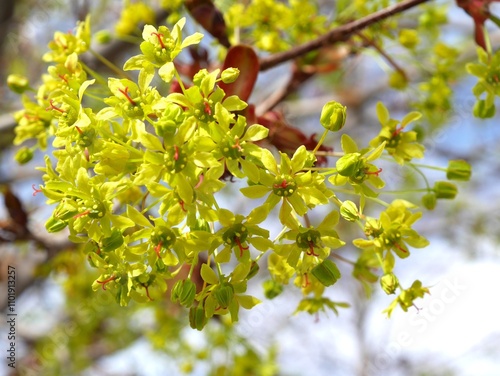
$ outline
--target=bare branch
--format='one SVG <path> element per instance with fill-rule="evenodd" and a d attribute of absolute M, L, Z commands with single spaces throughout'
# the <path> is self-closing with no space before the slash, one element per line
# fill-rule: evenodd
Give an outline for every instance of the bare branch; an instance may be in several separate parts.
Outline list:
<path fill-rule="evenodd" d="M 323 46 L 348 40 L 352 35 L 369 26 L 416 6 L 430 0 L 407 0 L 381 10 L 358 20 L 353 21 L 338 27 L 330 31 L 324 35 L 316 39 L 293 48 L 287 51 L 275 54 L 261 59 L 260 64 L 260 70 L 264 71 L 289 60 L 293 59 L 320 48 Z"/>

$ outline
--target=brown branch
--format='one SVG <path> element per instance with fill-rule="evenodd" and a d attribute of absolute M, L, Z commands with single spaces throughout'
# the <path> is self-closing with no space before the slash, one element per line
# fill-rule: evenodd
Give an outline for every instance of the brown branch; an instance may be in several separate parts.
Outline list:
<path fill-rule="evenodd" d="M 358 20 L 353 21 L 333 29 L 324 35 L 312 41 L 303 44 L 284 52 L 278 53 L 261 59 L 260 64 L 260 70 L 264 71 L 289 60 L 296 58 L 327 45 L 348 40 L 353 34 L 367 27 L 420 4 L 431 0 L 407 0 L 376 12 Z"/>
<path fill-rule="evenodd" d="M 373 40 L 371 40 L 361 33 L 356 33 L 364 42 L 367 46 L 370 46 L 374 48 L 382 57 L 386 59 L 387 63 L 392 66 L 394 70 L 395 70 L 406 79 L 407 79 L 407 75 L 403 68 L 401 68 L 397 62 L 388 54 Z"/>

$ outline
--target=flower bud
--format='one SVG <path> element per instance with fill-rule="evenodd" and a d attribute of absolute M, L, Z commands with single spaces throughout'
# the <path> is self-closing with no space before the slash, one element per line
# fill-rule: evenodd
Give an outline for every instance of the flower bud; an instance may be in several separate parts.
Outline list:
<path fill-rule="evenodd" d="M 196 286 L 194 282 L 190 279 L 182 280 L 177 281 L 172 290 L 171 297 L 171 302 L 179 302 L 183 306 L 187 308 L 191 307 L 194 301 L 196 293 Z"/>
<path fill-rule="evenodd" d="M 47 230 L 49 233 L 53 233 L 58 232 L 62 230 L 67 226 L 67 222 L 57 218 L 52 217 L 51 216 L 47 222 L 46 222 L 45 226 Z"/>
<path fill-rule="evenodd" d="M 239 69 L 237 68 L 226 68 L 221 74 L 221 78 L 223 83 L 227 84 L 232 83 L 237 79 L 240 73 Z"/>
<path fill-rule="evenodd" d="M 325 128 L 331 131 L 338 131 L 344 127 L 346 120 L 346 107 L 335 101 L 330 101 L 324 105 L 321 113 L 320 120 L 321 125 Z"/>
<path fill-rule="evenodd" d="M 101 249 L 106 252 L 114 250 L 118 248 L 124 243 L 124 239 L 122 234 L 120 230 L 114 229 L 111 236 L 107 237 L 102 240 L 102 245 Z"/>
<path fill-rule="evenodd" d="M 418 33 L 416 30 L 406 29 L 402 29 L 399 33 L 399 42 L 405 47 L 409 49 L 411 49 L 418 45 L 419 41 Z"/>
<path fill-rule="evenodd" d="M 338 173 L 342 176 L 350 177 L 356 175 L 359 170 L 364 166 L 364 162 L 361 158 L 360 153 L 350 153 L 341 157 L 336 163 L 336 168 Z"/>
<path fill-rule="evenodd" d="M 191 328 L 196 329 L 200 331 L 203 329 L 207 322 L 207 317 L 206 319 L 204 308 L 199 306 L 197 307 L 192 306 L 190 309 L 189 314 L 189 320 Z"/>
<path fill-rule="evenodd" d="M 29 162 L 33 157 L 33 152 L 30 148 L 26 147 L 21 147 L 16 153 L 14 159 L 20 164 L 25 164 Z"/>
<path fill-rule="evenodd" d="M 246 278 L 248 280 L 252 278 L 257 274 L 260 269 L 260 268 L 257 262 L 253 261 L 251 265 L 250 270 Z"/>
<path fill-rule="evenodd" d="M 433 192 L 425 194 L 422 198 L 422 203 L 425 208 L 429 210 L 433 210 L 435 208 L 437 200 L 436 196 L 437 195 Z"/>
<path fill-rule="evenodd" d="M 14 92 L 18 94 L 22 94 L 23 93 L 27 90 L 29 89 L 29 83 L 28 79 L 24 76 L 23 76 L 16 74 L 12 74 L 7 77 L 7 84 L 10 89 Z"/>
<path fill-rule="evenodd" d="M 450 160 L 448 165 L 447 172 L 447 179 L 452 180 L 457 180 L 466 181 L 470 180 L 471 174 L 471 166 L 466 161 L 462 160 Z"/>
<path fill-rule="evenodd" d="M 94 35 L 95 40 L 100 44 L 107 44 L 111 41 L 112 37 L 110 32 L 108 31 L 110 30 L 101 30 L 97 32 Z"/>
<path fill-rule="evenodd" d="M 267 280 L 263 282 L 264 293 L 267 299 L 272 299 L 276 297 L 282 293 L 283 291 L 283 284 L 280 283 L 272 279 L 268 280 Z"/>
<path fill-rule="evenodd" d="M 495 115 L 496 109 L 494 104 L 492 104 L 488 106 L 485 100 L 477 100 L 473 108 L 473 115 L 476 117 L 484 119 L 487 118 L 491 118 Z"/>
<path fill-rule="evenodd" d="M 436 182 L 433 189 L 436 195 L 437 200 L 438 199 L 454 199 L 457 193 L 457 187 L 453 183 L 445 181 L 439 181 L 437 182 Z"/>
<path fill-rule="evenodd" d="M 340 208 L 340 215 L 346 220 L 350 222 L 354 222 L 359 219 L 359 213 L 355 203 L 349 200 L 345 200 L 342 204 Z"/>
<path fill-rule="evenodd" d="M 233 299 L 234 295 L 234 290 L 233 286 L 229 283 L 224 283 L 218 287 L 214 292 L 214 296 L 216 300 L 222 308 L 227 308 Z"/>
<path fill-rule="evenodd" d="M 314 267 L 311 271 L 314 277 L 316 277 L 319 281 L 319 282 L 325 286 L 330 286 L 336 283 L 339 278 L 340 280 L 341 274 L 335 263 L 328 259 L 325 259 L 323 262 Z"/>
<path fill-rule="evenodd" d="M 385 273 L 380 279 L 380 284 L 384 292 L 389 295 L 390 294 L 394 294 L 399 284 L 398 278 L 392 273 Z"/>

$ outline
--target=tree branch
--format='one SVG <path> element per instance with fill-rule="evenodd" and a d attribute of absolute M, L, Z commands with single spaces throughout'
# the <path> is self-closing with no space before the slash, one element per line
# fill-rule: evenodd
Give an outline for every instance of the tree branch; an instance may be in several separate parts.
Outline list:
<path fill-rule="evenodd" d="M 289 60 L 293 59 L 320 48 L 323 46 L 339 42 L 345 41 L 350 38 L 353 34 L 367 27 L 420 4 L 431 0 L 408 0 L 391 6 L 374 13 L 358 20 L 353 21 L 333 29 L 324 35 L 316 39 L 293 48 L 287 51 L 275 54 L 261 59 L 260 64 L 260 70 L 264 71 Z"/>

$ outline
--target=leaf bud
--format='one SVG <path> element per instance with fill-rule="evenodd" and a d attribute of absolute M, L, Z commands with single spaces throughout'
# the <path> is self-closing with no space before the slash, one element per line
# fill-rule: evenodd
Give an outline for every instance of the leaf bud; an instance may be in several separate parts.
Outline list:
<path fill-rule="evenodd" d="M 324 105 L 320 117 L 320 122 L 323 127 L 331 131 L 338 131 L 344 127 L 346 120 L 346 107 L 335 101 L 330 101 Z"/>
<path fill-rule="evenodd" d="M 356 175 L 359 170 L 364 166 L 364 162 L 361 158 L 360 153 L 350 153 L 341 157 L 336 163 L 336 168 L 338 173 L 342 176 L 348 177 Z"/>
<path fill-rule="evenodd" d="M 233 299 L 234 295 L 234 290 L 233 286 L 229 283 L 224 283 L 218 287 L 214 292 L 214 296 L 216 300 L 222 308 L 227 308 Z"/>
<path fill-rule="evenodd" d="M 311 271 L 314 277 L 316 277 L 319 281 L 319 282 L 325 286 L 330 286 L 336 283 L 339 278 L 340 280 L 341 274 L 335 263 L 328 259 L 325 259 L 323 262 L 314 267 Z"/>
<path fill-rule="evenodd" d="M 454 199 L 457 193 L 457 189 L 456 185 L 450 182 L 446 181 L 439 181 L 437 182 L 436 182 L 433 189 L 436 195 L 437 200 L 438 199 Z"/>
<path fill-rule="evenodd" d="M 340 215 L 346 220 L 350 222 L 354 222 L 359 219 L 359 213 L 355 203 L 349 200 L 345 200 L 342 204 L 340 208 Z"/>
<path fill-rule="evenodd" d="M 224 70 L 221 74 L 221 78 L 223 83 L 227 84 L 232 83 L 237 79 L 240 73 L 239 69 L 237 68 L 232 68 L 232 67 Z"/>
<path fill-rule="evenodd" d="M 436 196 L 437 195 L 433 192 L 425 194 L 422 198 L 422 203 L 425 208 L 429 210 L 433 210 L 435 208 L 437 200 Z"/>
<path fill-rule="evenodd" d="M 466 181 L 470 180 L 471 174 L 471 167 L 469 163 L 463 160 L 450 160 L 448 165 L 447 172 L 447 179 L 452 180 L 457 180 Z"/>
<path fill-rule="evenodd" d="M 200 331 L 203 329 L 207 322 L 207 319 L 205 315 L 205 311 L 203 307 L 199 306 L 195 307 L 193 305 L 190 309 L 189 314 L 189 320 L 191 328 L 196 329 Z"/>
<path fill-rule="evenodd" d="M 23 93 L 30 88 L 28 79 L 24 76 L 16 74 L 10 74 L 7 78 L 7 84 L 9 88 L 9 89 L 18 94 L 22 94 Z"/>
<path fill-rule="evenodd" d="M 383 275 L 380 279 L 380 284 L 384 292 L 389 295 L 394 294 L 399 284 L 398 278 L 391 272 L 392 273 L 387 273 Z"/>
<path fill-rule="evenodd" d="M 172 290 L 171 297 L 171 302 L 179 302 L 183 306 L 187 308 L 191 307 L 194 301 L 196 293 L 196 286 L 194 282 L 190 279 L 182 280 L 177 281 Z"/>
<path fill-rule="evenodd" d="M 14 159 L 20 164 L 25 164 L 32 160 L 34 154 L 32 150 L 30 148 L 26 147 L 21 147 L 16 153 Z"/>

